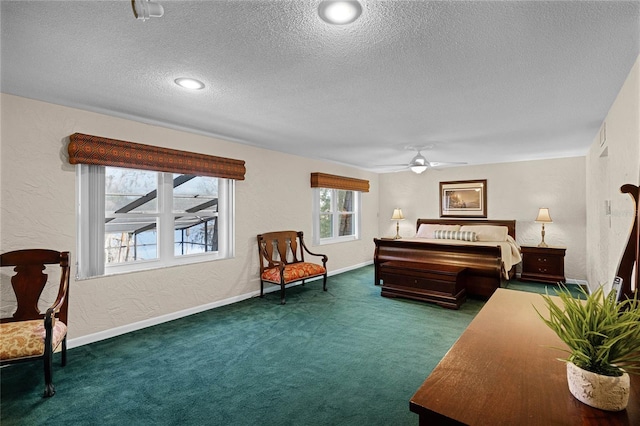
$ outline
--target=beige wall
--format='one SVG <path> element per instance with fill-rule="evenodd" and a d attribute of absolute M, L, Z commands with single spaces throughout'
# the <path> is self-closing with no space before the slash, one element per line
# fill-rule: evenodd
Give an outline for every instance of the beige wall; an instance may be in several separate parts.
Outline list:
<path fill-rule="evenodd" d="M 37 246 L 75 252 L 76 238 L 75 213 L 75 169 L 66 162 L 66 145 L 70 134 L 78 132 L 246 160 L 246 180 L 236 183 L 236 256 L 232 259 L 71 282 L 70 337 L 78 341 L 104 337 L 113 330 L 120 332 L 172 318 L 177 315 L 254 295 L 259 288 L 255 234 L 285 228 L 304 230 L 310 243 L 312 224 L 309 173 L 317 171 L 370 180 L 371 191 L 363 196 L 363 233 L 360 241 L 322 246 L 318 251 L 328 254 L 330 272 L 338 272 L 372 261 L 373 237 L 395 235 L 395 223 L 390 218 L 394 207 L 401 207 L 407 219 L 401 223 L 400 233 L 405 237 L 414 234 L 417 217 L 437 218 L 439 214 L 438 190 L 440 181 L 488 179 L 488 215 L 490 219 L 516 219 L 519 244 L 536 245 L 540 239 L 540 225 L 534 222 L 538 207 L 549 207 L 554 223 L 547 226 L 546 240 L 550 245 L 567 246 L 566 274 L 569 279 L 589 281 L 590 286 L 608 282 L 615 272 L 632 220 L 633 207 L 630 197 L 618 192 L 623 183 L 637 183 L 640 179 L 640 106 L 640 73 L 637 61 L 608 115 L 606 143 L 602 146 L 597 135 L 587 157 L 581 157 L 450 168 L 417 175 L 407 172 L 378 175 L 331 163 L 307 159 L 189 133 L 2 94 L 0 130 L 0 251 Z M 2 279 L 2 306 L 8 304 L 7 279 Z M 610 216 L 604 213 L 604 200 L 611 200 L 612 212 Z"/>
<path fill-rule="evenodd" d="M 371 191 L 363 195 L 362 237 L 360 241 L 321 246 L 314 251 L 327 253 L 329 272 L 345 270 L 371 261 L 374 248 L 372 241 L 377 234 L 378 178 L 376 174 L 321 161 L 312 160 L 212 138 L 8 95 L 2 93 L 1 174 L 0 201 L 2 205 L 0 251 L 34 247 L 69 250 L 74 257 L 76 243 L 75 192 L 75 168 L 66 162 L 66 145 L 70 134 L 77 132 L 245 160 L 247 169 L 246 180 L 236 183 L 236 257 L 229 259 L 71 282 L 70 299 L 70 339 L 124 327 L 123 331 L 132 324 L 143 324 L 198 307 L 249 295 L 259 290 L 256 235 L 263 232 L 284 229 L 304 230 L 309 246 L 312 240 L 312 192 L 310 185 L 310 172 L 323 172 L 370 180 Z M 6 277 L 3 281 L 2 304 L 9 303 L 6 299 Z"/>
<path fill-rule="evenodd" d="M 608 113 L 605 119 L 606 137 L 602 139 L 600 134 L 596 135 L 587 156 L 587 266 L 587 275 L 592 288 L 599 285 L 609 286 L 616 272 L 629 235 L 630 228 L 633 222 L 634 205 L 630 195 L 620 193 L 620 187 L 628 183 L 638 185 L 640 178 L 640 57 L 636 62 Z M 611 213 L 607 214 L 604 207 L 606 200 L 611 202 Z"/>
<path fill-rule="evenodd" d="M 401 223 L 401 235 L 408 236 L 415 234 L 416 219 L 421 218 L 439 218 L 439 182 L 446 181 L 487 179 L 487 203 L 489 219 L 516 219 L 517 242 L 522 245 L 537 245 L 541 238 L 541 225 L 534 222 L 540 206 L 549 208 L 553 223 L 546 226 L 545 241 L 551 246 L 562 246 L 567 248 L 565 266 L 567 279 L 585 280 L 586 243 L 584 230 L 586 225 L 585 198 L 585 157 L 570 158 L 458 167 L 427 171 L 419 175 L 409 171 L 380 175 L 380 228 L 382 235 L 395 235 L 395 223 L 389 219 L 395 206 L 402 208 L 406 220 Z"/>

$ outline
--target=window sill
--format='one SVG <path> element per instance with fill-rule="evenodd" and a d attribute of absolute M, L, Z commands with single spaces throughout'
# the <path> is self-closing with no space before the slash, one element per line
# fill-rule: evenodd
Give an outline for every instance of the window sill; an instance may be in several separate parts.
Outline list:
<path fill-rule="evenodd" d="M 320 246 L 334 244 L 348 242 L 360 240 L 360 238 L 355 236 L 348 236 L 344 237 L 330 238 L 322 239 L 316 244 L 314 245 Z"/>
<path fill-rule="evenodd" d="M 143 261 L 133 264 L 124 264 L 116 266 L 107 267 L 104 274 L 88 277 L 75 277 L 75 281 L 81 281 L 127 274 L 141 272 L 146 272 L 174 267 L 201 263 L 220 260 L 230 259 L 234 256 L 207 255 L 186 255 L 178 261 L 162 263 L 156 260 Z"/>

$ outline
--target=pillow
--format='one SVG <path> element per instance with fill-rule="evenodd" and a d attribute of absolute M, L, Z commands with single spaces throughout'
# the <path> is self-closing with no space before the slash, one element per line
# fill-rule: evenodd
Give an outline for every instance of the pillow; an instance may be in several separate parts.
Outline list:
<path fill-rule="evenodd" d="M 476 233 L 477 241 L 506 241 L 508 234 L 508 227 L 504 226 L 484 225 L 464 225 L 459 229 L 462 231 L 468 231 Z"/>
<path fill-rule="evenodd" d="M 457 231 L 439 230 L 434 231 L 434 239 L 449 239 L 467 241 L 476 241 L 476 233 L 471 231 Z"/>
<path fill-rule="evenodd" d="M 424 223 L 419 226 L 416 237 L 434 239 L 434 232 L 437 230 L 441 230 L 456 231 L 460 230 L 460 225 L 451 225 L 429 224 L 424 224 Z"/>

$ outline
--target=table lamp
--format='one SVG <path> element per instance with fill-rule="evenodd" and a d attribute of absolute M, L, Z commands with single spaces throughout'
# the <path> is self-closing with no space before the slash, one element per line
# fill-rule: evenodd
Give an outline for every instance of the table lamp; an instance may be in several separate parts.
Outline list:
<path fill-rule="evenodd" d="M 396 235 L 393 239 L 400 239 L 401 237 L 399 234 L 399 222 L 400 220 L 404 220 L 404 217 L 400 208 L 395 208 L 391 220 L 396 220 Z"/>
<path fill-rule="evenodd" d="M 539 247 L 548 247 L 544 240 L 545 234 L 545 223 L 552 223 L 552 220 L 550 216 L 548 208 L 540 208 L 538 214 L 537 219 L 536 217 L 535 222 L 542 223 L 542 228 L 541 233 L 542 239 L 538 246 Z"/>

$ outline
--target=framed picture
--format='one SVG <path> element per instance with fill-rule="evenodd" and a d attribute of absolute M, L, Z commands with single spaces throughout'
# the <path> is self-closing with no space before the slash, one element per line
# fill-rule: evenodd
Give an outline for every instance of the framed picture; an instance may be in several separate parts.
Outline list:
<path fill-rule="evenodd" d="M 461 181 L 440 182 L 440 217 L 470 217 L 487 218 L 487 179 L 483 180 Z"/>

